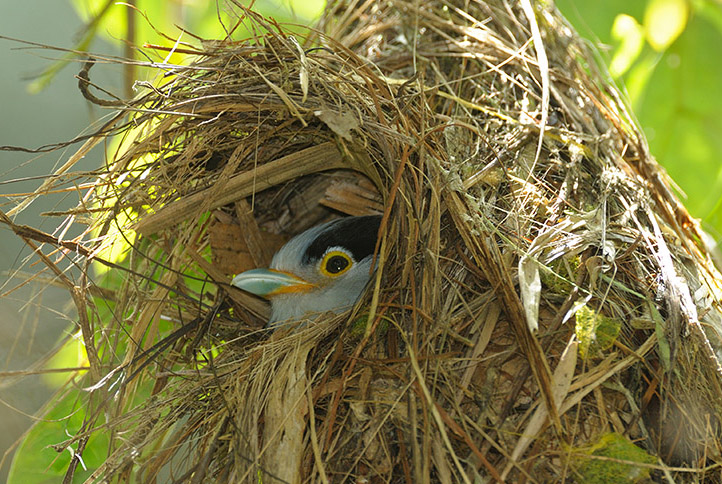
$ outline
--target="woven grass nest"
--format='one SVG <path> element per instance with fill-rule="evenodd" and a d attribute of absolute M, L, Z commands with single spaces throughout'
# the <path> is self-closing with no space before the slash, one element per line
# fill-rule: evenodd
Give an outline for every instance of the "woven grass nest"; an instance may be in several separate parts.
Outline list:
<path fill-rule="evenodd" d="M 204 42 L 179 48 L 198 55 L 188 67 L 157 65 L 160 81 L 127 104 L 77 155 L 112 135 L 123 139 L 100 172 L 89 175 L 84 200 L 69 215 L 90 227 L 83 238 L 58 243 L 89 261 L 105 263 L 117 288 L 100 293 L 83 279 L 71 281 L 87 351 L 90 369 L 80 380 L 87 423 L 63 444 L 74 448 L 98 432 L 111 436 L 105 460 L 86 482 L 468 482 L 720 482 L 720 277 L 706 253 L 697 225 L 677 200 L 615 88 L 604 80 L 587 48 L 551 5 L 498 1 L 390 1 L 330 5 L 320 27 L 304 38 L 236 4 L 239 19 L 257 33 L 249 40 Z M 376 275 L 354 311 L 295 328 L 264 332 L 267 304 L 228 285 L 233 273 L 265 264 L 284 240 L 310 226 L 343 214 L 383 213 Z M 109 246 L 126 253 L 109 259 Z M 101 311 L 99 293 L 113 311 Z"/>

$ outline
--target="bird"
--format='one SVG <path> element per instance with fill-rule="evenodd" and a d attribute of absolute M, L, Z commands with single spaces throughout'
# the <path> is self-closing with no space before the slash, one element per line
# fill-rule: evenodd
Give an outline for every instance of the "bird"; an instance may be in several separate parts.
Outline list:
<path fill-rule="evenodd" d="M 339 218 L 306 230 L 289 240 L 273 257 L 269 268 L 260 268 L 249 270 L 235 276 L 231 283 L 235 287 L 267 299 L 271 302 L 271 315 L 266 327 L 274 328 L 285 322 L 296 321 L 324 312 L 339 314 L 352 307 L 361 295 L 375 269 L 374 255 L 381 218 L 380 214 Z"/>

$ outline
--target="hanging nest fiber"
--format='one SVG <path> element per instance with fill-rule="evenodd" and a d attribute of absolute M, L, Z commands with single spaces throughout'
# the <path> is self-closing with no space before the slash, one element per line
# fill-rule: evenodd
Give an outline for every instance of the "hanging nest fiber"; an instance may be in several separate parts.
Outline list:
<path fill-rule="evenodd" d="M 74 223 L 90 223 L 85 236 L 70 242 L 43 236 L 75 257 L 105 265 L 104 293 L 96 290 L 84 278 L 66 280 L 76 303 L 91 369 L 81 379 L 84 425 L 59 447 L 81 449 L 99 433 L 111 439 L 87 482 L 634 482 L 650 479 L 672 482 L 720 482 L 720 278 L 701 241 L 699 227 L 677 200 L 615 88 L 606 79 L 584 44 L 550 4 L 500 1 L 388 1 L 330 5 L 319 29 L 301 37 L 236 4 L 239 20 L 256 33 L 251 39 L 207 42 L 178 49 L 196 57 L 187 67 L 157 64 L 159 81 L 125 106 L 79 153 L 112 135 L 120 140 L 104 168 L 88 177 L 80 205 L 65 215 Z M 383 213 L 374 279 L 353 312 L 270 333 L 262 329 L 268 314 L 267 304 L 228 285 L 234 273 L 268 263 L 275 250 L 294 233 L 341 214 Z M 38 232 L 6 221 L 27 240 L 39 238 Z"/>

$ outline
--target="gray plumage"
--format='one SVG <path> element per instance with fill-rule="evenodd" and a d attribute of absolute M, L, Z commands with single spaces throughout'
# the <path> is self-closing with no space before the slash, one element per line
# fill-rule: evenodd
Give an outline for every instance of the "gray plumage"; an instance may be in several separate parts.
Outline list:
<path fill-rule="evenodd" d="M 276 253 L 270 265 L 271 270 L 257 269 L 241 274 L 233 280 L 233 284 L 240 288 L 268 298 L 272 309 L 268 327 L 276 326 L 282 322 L 299 320 L 314 314 L 330 311 L 337 314 L 351 308 L 361 295 L 372 273 L 373 255 L 381 216 L 364 216 L 338 219 L 309 229 L 294 237 Z"/>

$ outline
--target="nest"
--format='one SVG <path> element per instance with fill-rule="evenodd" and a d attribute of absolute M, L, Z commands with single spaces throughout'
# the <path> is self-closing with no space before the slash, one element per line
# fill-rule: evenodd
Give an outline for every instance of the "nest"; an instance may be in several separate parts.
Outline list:
<path fill-rule="evenodd" d="M 721 402 L 719 276 L 710 261 L 697 226 L 677 200 L 616 90 L 597 69 L 592 54 L 552 6 L 509 2 L 389 2 L 368 2 L 357 8 L 331 4 L 320 27 L 303 38 L 236 4 L 239 19 L 257 33 L 250 40 L 205 42 L 180 49 L 197 57 L 188 67 L 157 64 L 160 80 L 123 108 L 79 153 L 111 135 L 121 140 L 100 172 L 92 174 L 80 205 L 64 215 L 90 224 L 83 237 L 67 242 L 5 220 L 23 237 L 61 246 L 71 255 L 107 266 L 102 293 L 84 278 L 67 282 L 78 308 L 91 371 L 83 375 L 85 422 L 63 446 L 85 445 L 91 435 L 108 434 L 111 443 L 86 481 L 181 482 L 624 482 L 648 477 L 678 482 L 719 482 Z M 270 333 L 263 330 L 267 304 L 228 285 L 234 272 L 266 264 L 284 239 L 339 214 L 383 213 L 376 276 L 353 312 Z"/>

